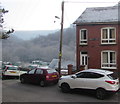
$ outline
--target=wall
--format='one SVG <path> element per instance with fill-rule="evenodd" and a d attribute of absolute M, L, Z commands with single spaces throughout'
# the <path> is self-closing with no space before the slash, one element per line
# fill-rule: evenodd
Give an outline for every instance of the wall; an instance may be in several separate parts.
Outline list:
<path fill-rule="evenodd" d="M 114 45 L 101 45 L 101 28 L 106 27 L 116 27 L 116 31 L 118 31 L 118 27 L 119 26 L 112 24 L 114 25 L 85 25 L 77 26 L 76 29 L 77 27 L 76 32 L 76 45 L 77 43 L 76 48 L 76 61 L 77 67 L 79 70 L 80 62 L 80 51 L 83 50 L 88 52 L 89 59 L 88 60 L 88 68 L 101 68 L 101 51 L 104 50 L 113 50 L 117 52 L 117 54 L 118 54 L 119 51 L 120 53 L 120 45 L 117 45 L 120 44 L 120 35 L 119 37 L 119 41 L 118 38 L 118 32 L 117 32 L 116 36 L 117 34 L 117 40 L 116 38 L 117 44 L 116 46 L 116 44 Z M 82 29 L 87 29 L 88 31 L 88 45 L 84 46 L 79 45 L 79 30 Z M 120 59 L 120 55 L 118 55 L 117 56 L 118 58 L 119 59 Z M 118 64 L 118 68 L 120 68 L 120 64 Z M 118 60 L 118 63 L 120 63 L 120 60 Z M 118 48 L 119 46 L 119 50 Z M 119 30 L 120 32 L 120 29 Z"/>

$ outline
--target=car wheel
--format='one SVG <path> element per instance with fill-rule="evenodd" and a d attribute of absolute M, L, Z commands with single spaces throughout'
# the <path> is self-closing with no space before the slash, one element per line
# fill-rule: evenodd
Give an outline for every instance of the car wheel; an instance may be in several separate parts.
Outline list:
<path fill-rule="evenodd" d="M 2 75 L 2 80 L 6 79 L 6 76 Z"/>
<path fill-rule="evenodd" d="M 63 83 L 61 86 L 61 88 L 62 92 L 66 93 L 70 92 L 70 87 L 67 83 Z"/>
<path fill-rule="evenodd" d="M 40 86 L 43 87 L 45 86 L 45 81 L 41 80 L 43 81 L 40 81 Z"/>
<path fill-rule="evenodd" d="M 59 83 L 58 82 L 58 80 L 53 83 L 55 84 Z"/>
<path fill-rule="evenodd" d="M 23 78 L 20 79 L 21 83 L 25 83 L 25 79 Z"/>
<path fill-rule="evenodd" d="M 106 95 L 106 91 L 103 89 L 97 89 L 96 92 L 96 97 L 101 100 L 105 99 Z"/>

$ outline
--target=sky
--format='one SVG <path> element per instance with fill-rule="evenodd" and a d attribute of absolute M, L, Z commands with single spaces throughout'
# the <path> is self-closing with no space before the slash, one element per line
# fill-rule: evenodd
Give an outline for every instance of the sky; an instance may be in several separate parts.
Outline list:
<path fill-rule="evenodd" d="M 61 19 L 61 3 L 64 0 L 1 0 L 0 2 L 2 7 L 9 11 L 8 13 L 4 14 L 4 24 L 3 24 L 5 29 L 9 29 L 12 28 L 16 30 L 51 30 L 60 29 Z M 64 1 L 64 28 L 66 28 L 70 26 L 82 13 L 86 8 L 91 7 L 101 7 L 112 6 L 116 5 L 119 1 L 120 0 L 106 0 L 106 3 L 105 0 L 100 0 L 100 2 L 97 0 L 67 0 L 69 1 Z M 55 18 L 55 16 L 56 16 L 60 17 L 60 19 Z M 55 21 L 57 22 L 54 22 Z"/>

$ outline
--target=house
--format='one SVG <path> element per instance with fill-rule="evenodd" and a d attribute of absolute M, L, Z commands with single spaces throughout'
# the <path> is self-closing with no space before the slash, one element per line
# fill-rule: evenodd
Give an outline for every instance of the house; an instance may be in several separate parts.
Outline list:
<path fill-rule="evenodd" d="M 88 8 L 82 13 L 74 23 L 75 25 L 76 23 L 76 62 L 77 70 L 83 70 L 81 69 L 84 65 L 85 69 L 92 68 L 97 69 L 95 68 L 117 71 L 118 68 L 120 72 L 120 25 L 119 23 L 120 21 L 118 17 L 119 5 L 115 5 L 117 6 L 108 7 L 104 7 Z"/>

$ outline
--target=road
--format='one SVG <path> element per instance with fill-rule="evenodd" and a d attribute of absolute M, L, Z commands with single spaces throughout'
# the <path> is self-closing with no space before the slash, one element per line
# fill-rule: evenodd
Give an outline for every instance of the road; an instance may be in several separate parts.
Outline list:
<path fill-rule="evenodd" d="M 50 85 L 46 87 L 40 87 L 39 85 L 25 84 L 21 84 L 19 80 L 14 79 L 8 80 L 3 80 L 2 85 L 2 102 L 118 102 L 118 93 L 115 95 L 111 97 L 104 100 L 100 100 L 96 99 L 94 95 L 89 94 L 85 92 L 86 93 L 82 93 L 74 91 L 73 91 L 70 93 L 62 93 L 60 89 L 59 89 L 57 85 Z"/>

